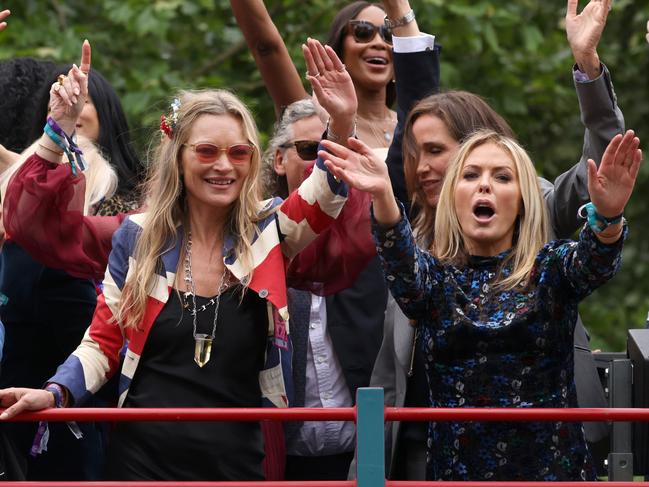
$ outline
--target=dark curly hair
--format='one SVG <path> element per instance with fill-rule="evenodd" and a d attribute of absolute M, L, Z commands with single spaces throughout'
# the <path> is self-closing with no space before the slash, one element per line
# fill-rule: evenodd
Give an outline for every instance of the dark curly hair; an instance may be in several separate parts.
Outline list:
<path fill-rule="evenodd" d="M 13 152 L 21 152 L 33 142 L 32 133 L 32 119 L 31 114 L 35 113 L 38 102 L 34 95 L 46 81 L 52 77 L 57 67 L 55 63 L 27 58 L 18 58 L 0 62 L 0 114 L 0 143 Z"/>

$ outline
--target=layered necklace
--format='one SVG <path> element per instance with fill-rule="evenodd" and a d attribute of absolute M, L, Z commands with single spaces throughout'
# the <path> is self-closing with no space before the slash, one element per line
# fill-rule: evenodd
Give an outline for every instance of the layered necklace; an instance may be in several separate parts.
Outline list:
<path fill-rule="evenodd" d="M 388 111 L 387 115 L 380 119 L 370 119 L 362 117 L 358 114 L 357 119 L 359 128 L 363 129 L 371 133 L 373 137 L 377 147 L 389 147 L 393 136 L 394 129 L 396 125 L 396 115 L 389 111 Z"/>
<path fill-rule="evenodd" d="M 192 271 L 192 257 L 191 253 L 192 245 L 191 233 L 189 231 L 185 249 L 184 272 L 184 278 L 186 289 L 184 294 L 183 305 L 185 309 L 189 309 L 191 300 L 191 305 L 190 314 L 193 320 L 193 336 L 195 340 L 195 351 L 194 360 L 198 366 L 202 368 L 211 359 L 211 353 L 212 343 L 216 332 L 219 309 L 221 294 L 223 291 L 227 268 L 224 266 L 216 296 L 206 304 L 198 308 L 196 302 L 195 284 L 193 280 Z M 197 333 L 197 314 L 205 310 L 212 305 L 215 305 L 215 307 L 212 330 L 210 334 Z"/>

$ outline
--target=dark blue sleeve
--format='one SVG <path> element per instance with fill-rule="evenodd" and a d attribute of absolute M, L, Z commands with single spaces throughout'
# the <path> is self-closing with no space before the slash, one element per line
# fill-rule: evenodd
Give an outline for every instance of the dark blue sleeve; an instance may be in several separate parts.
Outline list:
<path fill-rule="evenodd" d="M 403 206 L 399 204 L 401 213 L 401 220 L 394 227 L 382 227 L 376 222 L 372 211 L 372 227 L 377 249 L 377 253 L 381 259 L 385 278 L 393 296 L 406 316 L 410 319 L 418 319 L 429 314 L 432 302 L 431 297 L 434 293 L 441 294 L 443 280 L 443 271 L 437 260 L 431 255 L 417 246 L 411 227 L 405 215 Z"/>

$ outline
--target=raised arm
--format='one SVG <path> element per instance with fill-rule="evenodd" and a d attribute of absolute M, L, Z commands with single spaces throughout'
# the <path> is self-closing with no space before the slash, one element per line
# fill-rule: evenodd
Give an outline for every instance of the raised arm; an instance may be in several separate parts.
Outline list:
<path fill-rule="evenodd" d="M 406 208 L 406 213 L 409 214 L 409 200 L 406 187 L 403 165 L 403 135 L 407 115 L 416 103 L 427 96 L 439 92 L 440 67 L 439 62 L 440 47 L 436 45 L 434 37 L 420 32 L 416 19 L 393 30 L 393 59 L 396 83 L 397 101 L 397 123 L 386 161 L 394 193 L 398 200 L 402 202 Z M 403 17 L 411 10 L 408 0 L 384 0 L 383 4 L 388 18 L 394 21 Z M 417 42 L 413 44 L 411 38 L 418 38 Z"/>
<path fill-rule="evenodd" d="M 330 46 L 323 46 L 319 41 L 309 38 L 302 48 L 307 67 L 307 78 L 311 84 L 318 103 L 330 116 L 327 131 L 327 138 L 345 145 L 348 137 L 355 136 L 355 121 L 358 104 L 357 98 L 352 80 L 344 65 L 335 52 Z"/>
<path fill-rule="evenodd" d="M 624 135 L 615 136 L 606 150 L 599 168 L 592 159 L 588 161 L 588 184 L 592 201 L 585 208 L 588 214 L 588 223 L 581 232 L 578 243 L 571 242 L 563 245 L 555 251 L 563 286 L 562 295 L 582 299 L 613 276 L 619 270 L 626 223 L 621 216 L 633 190 L 643 155 L 638 148 L 639 141 L 630 130 Z"/>
<path fill-rule="evenodd" d="M 123 219 L 124 215 L 113 217 L 88 217 L 83 214 L 85 190 L 85 179 L 81 172 L 74 175 L 69 164 L 62 164 L 62 149 L 45 134 L 38 142 L 36 153 L 29 158 L 10 179 L 3 202 L 5 225 L 8 235 L 40 262 L 50 267 L 63 269 L 75 277 L 102 280 L 111 246 L 111 237 Z M 87 91 L 87 74 L 90 68 L 90 46 L 87 42 L 83 44 L 81 68 L 73 67 L 63 85 L 55 82 L 51 91 L 52 116 L 63 130 L 70 133 L 74 130 L 77 116 Z M 63 91 L 71 103 L 76 98 L 76 103 L 71 106 L 63 99 Z M 78 79 L 74 86 L 71 78 Z"/>
<path fill-rule="evenodd" d="M 391 186 L 387 178 L 387 169 L 383 161 L 362 141 L 349 138 L 349 149 L 329 141 L 323 141 L 323 146 L 326 150 L 319 153 L 334 176 L 346 182 L 351 187 L 367 192 L 372 195 L 373 214 L 373 231 L 377 252 L 383 263 L 384 272 L 392 293 L 407 317 L 411 319 L 419 319 L 428 309 L 433 286 L 439 285 L 443 280 L 440 276 L 441 268 L 432 256 L 417 247 L 412 231 L 403 211 L 395 199 Z"/>
<path fill-rule="evenodd" d="M 639 147 L 640 142 L 631 129 L 624 134 L 615 136 L 605 151 L 599 168 L 593 159 L 588 159 L 588 188 L 591 196 L 592 210 L 597 220 L 603 219 L 604 224 L 600 231 L 596 231 L 596 236 L 602 243 L 609 244 L 616 242 L 621 236 L 623 224 L 622 217 L 626 205 L 633 191 L 642 159 L 642 153 Z"/>
<path fill-rule="evenodd" d="M 325 165 L 323 159 L 319 156 L 311 174 L 302 183 L 282 204 L 279 214 L 280 230 L 285 236 L 282 245 L 283 253 L 291 259 L 315 239 L 316 235 L 321 233 L 331 226 L 340 214 L 348 196 L 347 185 L 335 178 Z M 303 49 L 309 72 L 308 78 L 312 85 L 318 101 L 331 117 L 327 132 L 328 136 L 340 140 L 345 140 L 353 132 L 357 101 L 351 78 L 333 49 L 324 46 L 316 40 L 309 39 Z"/>
<path fill-rule="evenodd" d="M 542 185 L 555 235 L 560 238 L 568 238 L 580 227 L 580 222 L 576 215 L 578 208 L 589 200 L 587 185 L 587 159 L 600 161 L 611 139 L 616 135 L 624 132 L 624 118 L 617 104 L 608 69 L 600 63 L 597 50 L 606 22 L 609 10 L 610 0 L 599 1 L 591 0 L 581 12 L 577 14 L 578 0 L 569 0 L 566 18 L 566 27 L 567 37 L 576 63 L 573 71 L 574 81 L 579 101 L 582 122 L 585 127 L 582 155 L 578 163 L 557 178 L 553 185 L 543 180 Z"/>
<path fill-rule="evenodd" d="M 230 0 L 232 10 L 264 81 L 267 89 L 274 103 L 276 114 L 280 114 L 283 108 L 294 102 L 309 96 L 306 92 L 302 84 L 301 78 L 289 55 L 287 48 L 280 34 L 262 0 Z"/>

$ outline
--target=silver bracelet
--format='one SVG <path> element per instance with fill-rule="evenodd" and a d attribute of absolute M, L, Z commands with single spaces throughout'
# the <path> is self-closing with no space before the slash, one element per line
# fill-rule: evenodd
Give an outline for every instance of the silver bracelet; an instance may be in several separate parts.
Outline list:
<path fill-rule="evenodd" d="M 338 136 L 330 131 L 330 123 L 331 119 L 329 118 L 326 125 L 326 136 L 327 140 L 342 144 L 346 142 L 349 137 L 356 137 L 357 130 L 356 125 L 356 120 L 354 117 L 354 122 L 352 132 L 344 139 Z"/>
<path fill-rule="evenodd" d="M 399 18 L 395 19 L 390 19 L 386 16 L 384 19 L 384 24 L 387 28 L 392 29 L 396 27 L 404 26 L 411 22 L 415 20 L 415 14 L 412 9 L 403 16 Z"/>

